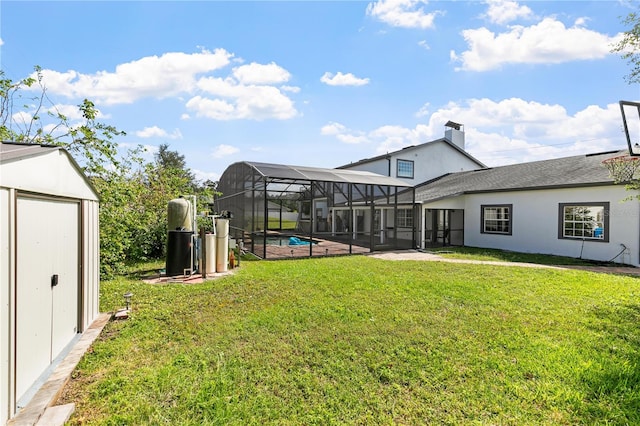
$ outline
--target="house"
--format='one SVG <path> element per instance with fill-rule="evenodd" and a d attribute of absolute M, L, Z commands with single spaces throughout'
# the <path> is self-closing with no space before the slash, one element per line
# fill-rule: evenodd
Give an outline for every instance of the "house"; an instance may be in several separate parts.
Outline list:
<path fill-rule="evenodd" d="M 248 180 L 251 172 L 225 171 L 220 188 L 228 199 L 236 197 L 248 206 L 247 187 L 255 194 L 267 186 L 260 180 L 266 177 L 270 184 L 281 182 L 288 191 L 287 199 L 297 198 L 302 204 L 301 211 L 307 212 L 306 225 L 295 228 L 298 234 L 356 246 L 370 251 L 397 248 L 425 248 L 448 246 L 469 246 L 558 255 L 601 261 L 611 261 L 640 266 L 640 203 L 623 201 L 631 194 L 623 185 L 615 183 L 602 161 L 628 152 L 616 151 L 489 168 L 465 151 L 465 137 L 461 124 L 447 122 L 445 137 L 379 156 L 322 171 L 332 179 L 298 186 L 295 179 L 284 184 L 283 177 L 292 176 L 281 171 L 269 177 L 269 173 L 285 166 L 271 165 Z M 394 178 L 391 199 L 382 187 L 368 188 L 366 182 Z M 365 179 L 363 174 L 356 185 L 347 190 L 348 176 L 334 176 L 348 171 L 354 173 L 368 173 Z M 260 197 L 278 197 L 279 192 L 267 189 Z M 230 209 L 246 209 L 238 204 L 232 206 L 223 202 Z M 255 219 L 256 203 L 255 198 L 251 207 Z M 303 255 L 316 255 L 312 249 Z M 286 166 L 299 171 L 306 168 Z M 244 229 L 242 224 L 236 223 L 236 227 Z"/>
<path fill-rule="evenodd" d="M 448 122 L 444 138 L 394 152 L 383 156 L 346 165 L 341 168 L 401 174 L 403 169 L 411 170 L 414 177 L 416 210 L 415 214 L 417 247 L 466 246 L 502 249 L 522 252 L 552 254 L 601 261 L 613 261 L 640 266 L 640 210 L 638 202 L 622 202 L 632 194 L 622 185 L 616 184 L 603 164 L 604 160 L 628 153 L 628 151 L 616 151 L 488 168 L 464 151 L 464 133 L 460 124 Z M 413 163 L 405 164 L 410 157 L 416 159 Z M 382 166 L 385 159 L 389 163 L 386 169 Z M 450 147 L 447 153 L 442 151 L 444 147 Z"/>
<path fill-rule="evenodd" d="M 460 245 L 566 256 L 601 261 L 611 261 L 640 266 L 640 205 L 637 200 L 624 201 L 638 192 L 629 192 L 624 185 L 616 184 L 603 164 L 604 160 L 627 153 L 627 151 L 614 151 L 595 154 L 576 156 L 447 174 L 417 186 L 415 196 L 423 222 L 420 232 L 420 246 L 424 248 L 433 246 Z"/>
<path fill-rule="evenodd" d="M 78 165 L 64 149 L 52 146 L 30 145 L 1 142 L 0 148 L 0 425 L 12 418 L 29 400 L 46 377 L 74 343 L 97 317 L 99 312 L 99 256 L 98 197 L 95 190 Z"/>

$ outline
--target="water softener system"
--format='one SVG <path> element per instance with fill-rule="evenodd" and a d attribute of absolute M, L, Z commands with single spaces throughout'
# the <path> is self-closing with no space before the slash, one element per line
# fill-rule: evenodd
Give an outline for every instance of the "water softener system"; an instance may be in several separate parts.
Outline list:
<path fill-rule="evenodd" d="M 194 222 L 193 217 L 192 204 L 183 197 L 169 200 L 167 214 L 168 226 L 166 268 L 166 276 L 189 275 L 195 270 L 194 259 Z"/>

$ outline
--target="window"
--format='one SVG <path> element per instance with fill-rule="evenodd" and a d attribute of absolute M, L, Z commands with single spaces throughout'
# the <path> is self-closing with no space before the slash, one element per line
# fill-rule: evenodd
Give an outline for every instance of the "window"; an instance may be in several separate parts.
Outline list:
<path fill-rule="evenodd" d="M 397 159 L 397 177 L 405 178 L 409 178 L 414 179 L 414 161 L 408 160 L 403 160 Z"/>
<path fill-rule="evenodd" d="M 512 205 L 481 205 L 481 220 L 482 226 L 481 233 L 501 234 L 508 235 L 512 235 Z"/>
<path fill-rule="evenodd" d="M 559 238 L 589 240 L 608 242 L 609 238 L 609 202 L 601 202 L 599 203 L 561 203 L 559 206 Z"/>
<path fill-rule="evenodd" d="M 413 228 L 413 209 L 397 209 L 397 226 L 401 228 Z"/>

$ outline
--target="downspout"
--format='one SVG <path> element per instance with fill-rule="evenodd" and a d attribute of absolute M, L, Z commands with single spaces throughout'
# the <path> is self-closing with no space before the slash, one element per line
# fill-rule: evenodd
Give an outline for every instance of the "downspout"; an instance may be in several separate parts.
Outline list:
<path fill-rule="evenodd" d="M 370 252 L 373 252 L 375 247 L 375 206 L 373 194 L 374 194 L 373 185 L 366 185 L 365 195 L 368 199 L 369 195 L 369 188 L 371 188 L 371 192 L 370 196 L 371 200 L 370 217 L 371 217 L 370 224 Z"/>
<path fill-rule="evenodd" d="M 350 223 L 350 228 L 347 233 L 349 237 L 349 254 L 352 254 L 352 250 L 353 236 L 354 227 L 353 206 L 353 192 L 352 188 L 354 183 L 349 183 L 348 192 L 349 211 Z"/>
<path fill-rule="evenodd" d="M 412 233 L 412 245 L 413 247 L 417 247 L 416 236 L 417 232 L 416 227 L 416 223 L 420 223 L 417 221 L 421 221 L 420 212 L 420 208 L 416 205 L 415 194 L 415 187 L 412 187 L 412 202 L 414 218 L 413 222 Z"/>
<path fill-rule="evenodd" d="M 398 249 L 399 247 L 398 228 L 398 193 L 399 191 L 397 186 L 394 186 L 394 212 L 393 235 L 393 242 L 394 240 L 393 247 L 394 249 Z"/>

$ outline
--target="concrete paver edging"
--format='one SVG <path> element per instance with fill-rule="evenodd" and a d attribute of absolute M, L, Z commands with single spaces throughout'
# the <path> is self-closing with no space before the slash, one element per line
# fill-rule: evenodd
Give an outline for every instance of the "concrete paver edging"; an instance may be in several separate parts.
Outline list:
<path fill-rule="evenodd" d="M 104 313 L 99 315 L 83 334 L 71 350 L 55 369 L 43 385 L 25 407 L 20 410 L 17 415 L 7 422 L 7 426 L 32 426 L 38 424 L 46 410 L 54 404 L 78 363 L 87 350 L 102 331 L 102 330 L 111 317 L 111 313 Z M 64 424 L 68 418 L 64 420 L 64 416 L 72 414 L 67 410 L 74 407 L 67 407 L 63 410 L 58 411 L 66 413 L 62 416 L 55 415 L 56 409 L 51 415 L 51 419 L 60 419 L 46 425 L 48 426 L 56 426 Z M 57 423 L 57 421 L 62 421 L 62 423 Z"/>

